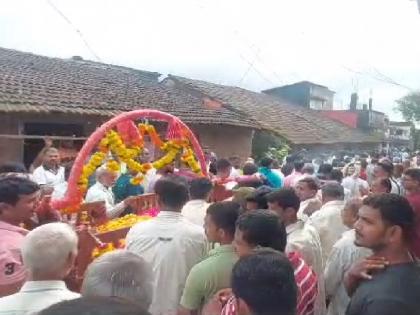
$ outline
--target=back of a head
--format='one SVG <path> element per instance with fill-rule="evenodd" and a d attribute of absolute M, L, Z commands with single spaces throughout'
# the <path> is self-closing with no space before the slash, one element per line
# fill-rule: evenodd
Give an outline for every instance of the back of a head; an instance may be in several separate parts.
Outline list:
<path fill-rule="evenodd" d="M 281 189 L 267 194 L 266 198 L 268 203 L 277 203 L 280 207 L 284 209 L 291 208 L 297 211 L 299 210 L 300 204 L 300 200 L 296 193 L 294 189 L 290 188 L 283 188 Z"/>
<path fill-rule="evenodd" d="M 309 163 L 305 163 L 304 167 L 302 169 L 302 173 L 309 174 L 309 175 L 313 175 L 315 173 L 315 169 L 313 165 L 314 164 Z"/>
<path fill-rule="evenodd" d="M 363 200 L 363 204 L 379 211 L 383 220 L 390 225 L 395 225 L 401 227 L 405 240 L 408 241 L 412 238 L 415 226 L 415 214 L 411 206 L 406 198 L 396 194 L 388 193 L 384 193 L 382 194 L 376 194 L 369 196 Z"/>
<path fill-rule="evenodd" d="M 267 186 L 261 186 L 255 190 L 249 197 L 248 195 L 247 201 L 252 201 L 256 203 L 257 203 L 259 209 L 267 209 L 268 207 L 266 196 L 268 194 L 272 192 L 273 190 L 271 187 Z"/>
<path fill-rule="evenodd" d="M 357 216 L 358 214 L 358 212 L 362 205 L 362 199 L 360 198 L 352 198 L 346 202 L 344 207 L 344 211 L 349 211 L 353 216 Z"/>
<path fill-rule="evenodd" d="M 311 191 L 312 190 L 318 190 L 320 185 L 319 184 L 319 180 L 317 178 L 309 176 L 306 176 L 298 181 L 298 183 L 305 183 Z"/>
<path fill-rule="evenodd" d="M 330 173 L 328 179 L 333 180 L 339 183 L 342 183 L 343 179 L 343 174 L 341 170 L 337 169 L 333 169 Z"/>
<path fill-rule="evenodd" d="M 253 163 L 251 163 L 247 162 L 243 167 L 243 175 L 252 175 L 258 172 L 258 166 Z"/>
<path fill-rule="evenodd" d="M 286 239 L 287 237 L 284 225 L 275 212 L 267 210 L 255 210 L 243 214 L 239 217 L 236 223 L 236 228 L 240 230 L 243 234 L 243 238 L 247 243 L 255 246 L 272 248 L 281 252 L 284 252 L 286 244 Z"/>
<path fill-rule="evenodd" d="M 47 223 L 49 224 L 42 225 L 29 232 L 25 237 L 22 247 L 22 258 L 25 266 L 32 274 L 37 276 L 56 273 L 62 273 L 67 266 L 68 260 L 70 255 L 77 256 L 77 251 L 78 239 L 77 235 L 70 225 L 63 223 Z"/>
<path fill-rule="evenodd" d="M 239 216 L 240 212 L 240 204 L 232 201 L 223 201 L 221 202 L 217 202 L 210 205 L 207 210 L 207 215 L 210 216 L 215 225 L 219 228 L 227 232 L 232 236 L 234 235 L 235 231 L 236 222 Z"/>
<path fill-rule="evenodd" d="M 231 281 L 233 294 L 240 300 L 246 303 L 252 314 L 262 314 L 291 315 L 295 314 L 297 303 L 297 288 L 294 276 L 294 271 L 287 257 L 283 254 L 273 250 L 261 249 L 250 255 L 242 258 L 236 263 L 233 269 Z"/>
<path fill-rule="evenodd" d="M 303 168 L 305 165 L 304 161 L 302 160 L 298 160 L 294 162 L 294 167 L 295 171 L 300 172 L 301 172 Z"/>
<path fill-rule="evenodd" d="M 223 159 L 218 159 L 216 162 L 216 167 L 217 171 L 221 171 L 226 170 L 226 169 L 231 167 L 232 165 L 230 161 L 222 158 Z"/>
<path fill-rule="evenodd" d="M 260 166 L 263 167 L 270 168 L 272 166 L 273 160 L 274 159 L 267 157 L 263 157 L 265 158 L 262 158 L 260 162 Z"/>
<path fill-rule="evenodd" d="M 29 179 L 22 177 L 0 177 L 0 203 L 2 202 L 10 204 L 15 205 L 21 195 L 29 195 L 34 193 L 40 190 L 39 185 Z"/>
<path fill-rule="evenodd" d="M 152 274 L 152 270 L 149 264 L 142 258 L 134 253 L 123 250 L 119 250 L 107 253 L 94 260 L 89 266 L 85 274 L 81 291 L 82 295 L 86 297 L 93 297 L 97 296 L 110 297 L 114 296 L 135 302 L 145 309 L 149 308 L 152 301 L 153 283 Z"/>
<path fill-rule="evenodd" d="M 0 166 L 0 174 L 5 173 L 27 173 L 27 169 L 26 168 L 22 163 L 12 162 L 7 162 L 1 165 Z"/>
<path fill-rule="evenodd" d="M 321 188 L 322 190 L 322 195 L 323 199 L 325 198 L 329 198 L 335 200 L 344 200 L 344 188 L 338 183 L 327 183 Z"/>
<path fill-rule="evenodd" d="M 163 210 L 179 211 L 185 204 L 189 198 L 188 188 L 185 180 L 180 177 L 174 176 L 166 176 L 156 182 L 154 189 L 159 201 L 165 209 Z"/>
<path fill-rule="evenodd" d="M 326 163 L 319 165 L 318 173 L 320 173 L 326 175 L 330 174 L 333 169 L 333 166 L 330 164 Z"/>
<path fill-rule="evenodd" d="M 207 178 L 205 177 L 201 177 L 203 178 L 197 178 L 193 179 L 190 183 L 189 188 L 190 199 L 198 199 L 203 200 L 207 199 L 212 190 L 213 186 L 211 181 Z"/>
<path fill-rule="evenodd" d="M 38 315 L 114 315 L 150 315 L 147 311 L 137 304 L 126 300 L 114 297 L 83 297 L 80 298 L 61 302 L 53 305 L 39 312 Z"/>

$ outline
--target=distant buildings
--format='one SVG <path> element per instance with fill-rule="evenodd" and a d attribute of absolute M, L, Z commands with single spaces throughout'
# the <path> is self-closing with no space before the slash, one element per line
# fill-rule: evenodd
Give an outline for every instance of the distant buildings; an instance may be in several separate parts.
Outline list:
<path fill-rule="evenodd" d="M 303 81 L 288 85 L 274 88 L 262 91 L 263 93 L 268 94 L 272 96 L 278 97 L 294 105 L 298 105 L 309 109 L 318 110 L 333 110 L 334 96 L 335 93 L 324 86 L 320 85 L 307 81 Z"/>
<path fill-rule="evenodd" d="M 395 148 L 401 149 L 406 148 L 412 150 L 414 145 L 414 125 L 409 122 L 395 122 L 391 121 L 389 124 L 389 145 L 390 149 Z"/>

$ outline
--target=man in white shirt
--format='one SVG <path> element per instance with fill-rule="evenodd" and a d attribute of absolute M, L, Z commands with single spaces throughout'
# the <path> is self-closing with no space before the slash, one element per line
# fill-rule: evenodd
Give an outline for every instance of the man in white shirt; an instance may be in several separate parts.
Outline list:
<path fill-rule="evenodd" d="M 210 204 L 208 203 L 213 187 L 212 183 L 209 179 L 205 178 L 198 178 L 192 180 L 190 184 L 189 190 L 190 200 L 186 203 L 181 212 L 183 216 L 193 223 L 198 225 L 202 227 L 204 226 L 204 219 L 206 215 L 206 211 Z"/>
<path fill-rule="evenodd" d="M 173 315 L 177 313 L 178 308 L 187 277 L 192 267 L 206 256 L 207 243 L 203 228 L 190 222 L 181 214 L 181 210 L 188 200 L 188 189 L 186 184 L 180 177 L 167 176 L 157 182 L 155 186 L 160 212 L 157 217 L 145 222 L 140 223 L 131 228 L 126 237 L 126 249 L 139 255 L 152 266 L 154 279 L 152 304 L 149 310 L 152 315 Z"/>
<path fill-rule="evenodd" d="M 22 315 L 37 312 L 61 301 L 74 299 L 81 296 L 68 290 L 63 280 L 69 273 L 72 268 L 77 255 L 78 236 L 69 225 L 62 223 L 50 223 L 41 226 L 33 230 L 27 234 L 23 242 L 22 253 L 23 262 L 28 272 L 28 280 L 23 286 L 18 293 L 0 298 L 0 314 L 5 315 Z"/>
<path fill-rule="evenodd" d="M 324 315 L 326 311 L 324 283 L 323 274 L 324 270 L 323 267 L 321 243 L 317 231 L 310 225 L 303 222 L 297 215 L 300 205 L 300 201 L 294 190 L 290 188 L 286 188 L 270 193 L 266 196 L 269 209 L 275 211 L 279 216 L 283 222 L 286 228 L 287 238 L 286 253 L 297 252 L 301 254 L 304 260 L 315 272 L 318 278 L 318 292 L 317 301 L 315 305 L 315 315 Z"/>
<path fill-rule="evenodd" d="M 109 170 L 104 166 L 102 166 L 96 170 L 96 182 L 87 192 L 85 199 L 86 203 L 101 201 L 105 202 L 106 216 L 110 219 L 118 217 L 128 206 L 133 205 L 134 197 L 128 197 L 123 201 L 115 205 L 115 201 L 114 194 L 112 188 L 115 184 L 118 177 L 118 173 Z"/>
<path fill-rule="evenodd" d="M 363 258 L 371 255 L 371 251 L 366 248 L 356 246 L 354 242 L 355 240 L 355 231 L 353 227 L 358 218 L 358 211 L 362 204 L 361 200 L 357 198 L 356 199 L 352 199 L 347 202 L 342 212 L 342 218 L 343 224 L 351 230 L 344 232 L 342 236 L 334 245 L 327 261 L 324 276 L 327 299 L 329 300 L 328 311 L 327 315 L 344 315 L 350 300 L 344 286 L 344 276 L 354 262 L 359 261 Z"/>
<path fill-rule="evenodd" d="M 43 159 L 42 165 L 35 169 L 33 173 L 33 180 L 40 185 L 44 185 L 46 186 L 53 187 L 65 181 L 64 171 L 64 167 L 60 166 L 60 160 L 59 153 L 58 149 L 52 147 L 47 149 L 46 150 Z"/>
<path fill-rule="evenodd" d="M 310 177 L 306 177 L 299 180 L 296 185 L 295 188 L 296 193 L 300 200 L 301 201 L 300 206 L 298 213 L 298 218 L 306 220 L 308 216 L 310 216 L 321 208 L 321 202 L 317 196 L 319 185 L 317 179 Z"/>
<path fill-rule="evenodd" d="M 322 201 L 323 205 L 320 210 L 314 213 L 309 219 L 309 223 L 313 225 L 318 232 L 320 239 L 322 248 L 323 260 L 324 264 L 328 258 L 333 246 L 347 229 L 342 222 L 341 216 L 341 212 L 344 207 L 344 189 L 339 183 L 328 183 L 322 187 Z"/>

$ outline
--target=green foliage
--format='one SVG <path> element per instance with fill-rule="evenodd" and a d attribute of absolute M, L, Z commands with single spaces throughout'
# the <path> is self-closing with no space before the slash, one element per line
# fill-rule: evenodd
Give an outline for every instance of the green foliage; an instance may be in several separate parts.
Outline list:
<path fill-rule="evenodd" d="M 288 155 L 290 148 L 285 140 L 282 138 L 267 132 L 261 131 L 257 131 L 254 135 L 252 146 L 252 155 L 257 161 L 264 157 L 270 157 L 278 160 L 281 162 L 284 158 L 284 157 Z"/>
<path fill-rule="evenodd" d="M 396 110 L 398 110 L 403 116 L 405 120 L 413 122 L 419 122 L 420 120 L 420 92 L 412 92 L 397 101 L 398 106 L 397 104 Z"/>

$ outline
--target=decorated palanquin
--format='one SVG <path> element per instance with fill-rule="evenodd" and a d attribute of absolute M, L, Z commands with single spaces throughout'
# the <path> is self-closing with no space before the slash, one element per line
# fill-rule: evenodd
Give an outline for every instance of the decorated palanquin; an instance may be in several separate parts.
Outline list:
<path fill-rule="evenodd" d="M 191 130 L 180 120 L 176 117 L 166 113 L 154 110 L 138 110 L 118 115 L 101 126 L 89 137 L 78 154 L 68 180 L 68 189 L 64 198 L 60 200 L 51 200 L 51 206 L 55 209 L 59 209 L 64 217 L 76 217 L 76 229 L 79 235 L 79 252 L 75 268 L 70 280 L 71 287 L 76 290 L 81 284 L 85 270 L 91 261 L 102 254 L 115 249 L 124 247 L 124 240 L 128 231 L 133 225 L 150 219 L 159 212 L 155 194 L 140 195 L 136 197 L 134 213 L 108 221 L 104 217 L 100 217 L 95 210 L 104 206 L 99 203 L 83 203 L 84 197 L 87 191 L 90 177 L 95 173 L 98 167 L 105 167 L 111 171 L 120 172 L 123 166 L 133 175 L 131 181 L 131 185 L 141 185 L 147 173 L 153 168 L 158 170 L 177 161 L 190 169 L 194 177 L 207 176 L 206 164 L 203 152 L 197 140 Z M 160 158 L 150 163 L 141 163 L 140 159 L 146 142 L 150 142 L 162 153 Z M 166 136 L 162 138 L 149 121 L 167 124 Z"/>

